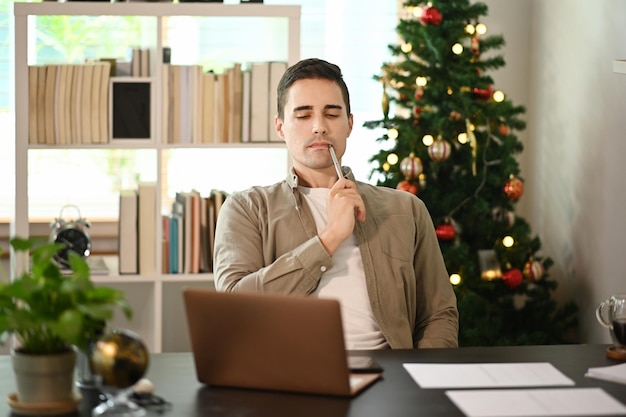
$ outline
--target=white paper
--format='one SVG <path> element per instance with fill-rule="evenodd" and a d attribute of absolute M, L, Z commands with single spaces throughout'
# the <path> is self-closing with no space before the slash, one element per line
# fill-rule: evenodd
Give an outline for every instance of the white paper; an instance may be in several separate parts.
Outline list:
<path fill-rule="evenodd" d="M 421 388 L 476 388 L 507 387 L 537 387 L 566 385 L 570 386 L 574 385 L 574 381 L 564 375 L 550 363 L 544 362 L 540 363 L 495 363 L 461 364 L 407 363 L 402 365 Z"/>
<path fill-rule="evenodd" d="M 610 366 L 589 368 L 585 376 L 619 383 L 626 384 L 626 363 Z"/>
<path fill-rule="evenodd" d="M 474 390 L 446 391 L 446 394 L 455 405 L 468 417 L 498 417 L 571 416 L 590 416 L 626 414 L 626 407 L 612 397 L 600 388 L 555 388 L 547 389 L 487 390 Z"/>

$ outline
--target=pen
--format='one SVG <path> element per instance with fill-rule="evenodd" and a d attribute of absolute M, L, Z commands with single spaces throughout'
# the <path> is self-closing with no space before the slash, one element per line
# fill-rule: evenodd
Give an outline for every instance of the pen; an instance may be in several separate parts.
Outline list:
<path fill-rule="evenodd" d="M 333 146 L 330 143 L 328 146 L 331 157 L 332 160 L 339 179 L 343 177 L 342 171 L 336 156 Z"/>

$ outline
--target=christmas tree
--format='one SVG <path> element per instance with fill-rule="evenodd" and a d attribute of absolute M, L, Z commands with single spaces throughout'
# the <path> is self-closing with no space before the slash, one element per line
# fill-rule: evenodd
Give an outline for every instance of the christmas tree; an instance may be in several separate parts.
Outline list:
<path fill-rule="evenodd" d="M 484 3 L 471 3 L 467 0 L 434 0 L 428 3 L 410 0 L 405 2 L 398 26 L 399 44 L 389 46 L 394 61 L 383 64 L 381 73 L 374 78 L 382 83 L 382 119 L 365 122 L 365 128 L 381 129 L 384 148 L 370 159 L 378 185 L 393 187 L 417 194 L 426 204 L 432 216 L 447 268 L 457 296 L 460 315 L 460 346 L 574 343 L 577 307 L 571 302 L 560 306 L 552 299 L 557 283 L 549 278 L 550 257 L 540 255 L 541 241 L 532 232 L 529 223 L 515 213 L 516 204 L 523 195 L 524 185 L 516 155 L 524 149 L 515 133 L 525 129 L 524 107 L 514 105 L 503 92 L 494 88 L 489 72 L 505 65 L 503 56 L 495 52 L 505 44 L 502 36 L 489 34 L 481 19 L 489 11 Z"/>

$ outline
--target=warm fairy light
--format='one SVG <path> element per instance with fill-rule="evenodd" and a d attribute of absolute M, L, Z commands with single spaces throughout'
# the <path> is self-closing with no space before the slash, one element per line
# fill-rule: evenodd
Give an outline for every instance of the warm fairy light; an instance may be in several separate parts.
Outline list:
<path fill-rule="evenodd" d="M 504 101 L 505 97 L 504 93 L 501 91 L 500 90 L 496 90 L 492 95 L 493 100 L 496 102 L 500 103 Z"/>
<path fill-rule="evenodd" d="M 470 122 L 469 124 L 469 128 L 471 131 L 475 131 L 476 127 L 473 123 Z"/>
<path fill-rule="evenodd" d="M 424 135 L 422 139 L 422 143 L 426 146 L 430 146 L 433 144 L 434 140 L 433 136 L 429 134 L 425 135 Z"/>
<path fill-rule="evenodd" d="M 383 171 L 387 172 L 389 171 L 391 166 L 386 162 L 382 164 L 382 167 Z"/>
<path fill-rule="evenodd" d="M 452 95 L 453 93 L 453 89 L 450 87 L 447 88 L 447 93 L 448 95 Z"/>
<path fill-rule="evenodd" d="M 504 247 L 509 248 L 513 246 L 515 242 L 513 237 L 511 236 L 506 236 L 502 239 L 502 243 Z"/>
<path fill-rule="evenodd" d="M 423 8 L 421 7 L 412 7 L 412 12 L 413 16 L 417 18 L 421 17 L 421 16 L 423 12 Z"/>
<path fill-rule="evenodd" d="M 427 82 L 427 78 L 423 76 L 418 76 L 416 79 L 416 85 L 420 87 L 422 87 L 426 86 Z"/>
<path fill-rule="evenodd" d="M 461 282 L 461 276 L 457 273 L 452 273 L 449 278 L 452 285 L 459 285 Z"/>
<path fill-rule="evenodd" d="M 400 49 L 405 53 L 410 53 L 412 50 L 412 44 L 408 42 L 401 44 Z"/>
<path fill-rule="evenodd" d="M 457 55 L 459 55 L 462 53 L 464 48 L 463 47 L 461 43 L 455 43 L 452 47 L 452 52 Z"/>
<path fill-rule="evenodd" d="M 387 157 L 387 163 L 391 164 L 389 165 L 394 165 L 398 163 L 399 158 L 397 154 L 393 153 L 390 153 Z"/>
<path fill-rule="evenodd" d="M 475 33 L 475 29 L 474 25 L 470 24 L 467 24 L 464 29 L 467 34 L 472 35 Z"/>
<path fill-rule="evenodd" d="M 457 139 L 460 144 L 464 144 L 467 143 L 468 139 L 468 136 L 466 132 L 461 132 L 457 137 Z"/>
<path fill-rule="evenodd" d="M 390 128 L 389 130 L 388 128 L 387 136 L 391 139 L 397 139 L 399 135 L 399 131 L 395 128 Z"/>
<path fill-rule="evenodd" d="M 487 31 L 487 27 L 484 23 L 480 23 L 476 25 L 476 33 L 478 33 L 480 35 L 484 35 Z"/>

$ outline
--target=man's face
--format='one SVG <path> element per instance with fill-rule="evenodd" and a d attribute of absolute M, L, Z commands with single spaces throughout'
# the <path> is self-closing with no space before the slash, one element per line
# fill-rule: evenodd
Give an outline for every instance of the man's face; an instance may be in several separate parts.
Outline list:
<path fill-rule="evenodd" d="M 284 119 L 276 118 L 275 125 L 279 136 L 285 141 L 293 161 L 294 167 L 299 174 L 304 175 L 311 171 L 321 171 L 331 176 L 336 176 L 327 145 L 332 144 L 339 158 L 344 154 L 346 146 L 346 139 L 351 133 L 353 122 L 352 115 L 348 116 L 345 103 L 339 86 L 330 80 L 318 79 L 304 79 L 297 81 L 289 88 L 285 102 Z"/>

